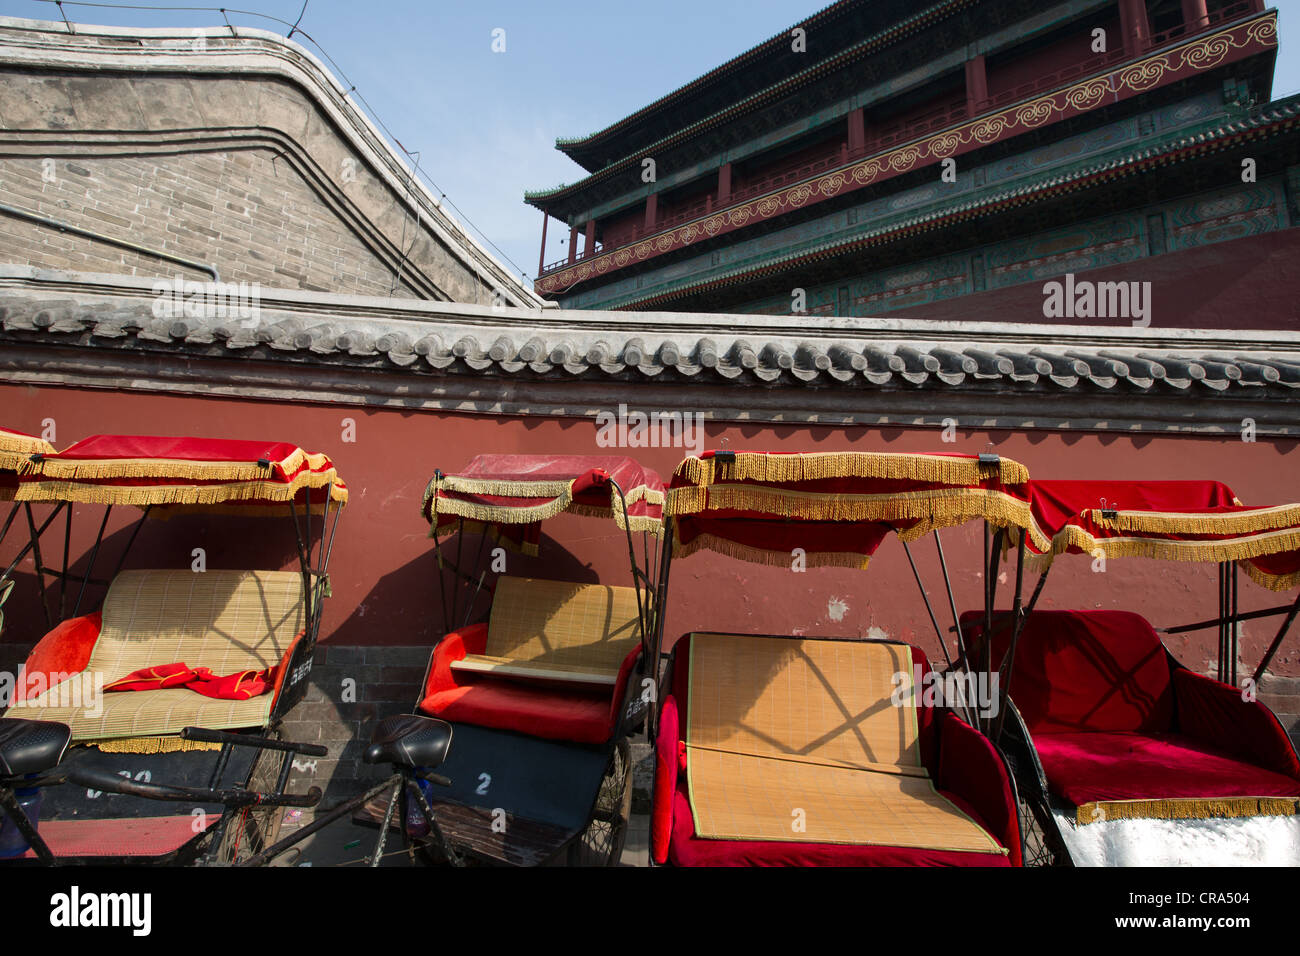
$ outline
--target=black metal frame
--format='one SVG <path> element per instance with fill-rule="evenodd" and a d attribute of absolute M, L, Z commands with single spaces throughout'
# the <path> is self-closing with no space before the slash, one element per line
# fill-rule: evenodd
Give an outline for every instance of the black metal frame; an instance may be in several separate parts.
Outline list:
<path fill-rule="evenodd" d="M 227 862 L 216 858 L 226 832 L 247 807 L 314 807 L 321 798 L 321 790 L 313 785 L 304 795 L 285 792 L 293 758 L 297 755 L 325 757 L 328 749 L 318 745 L 292 743 L 264 737 L 186 727 L 179 735 L 185 740 L 221 744 L 221 749 L 207 788 L 162 785 L 131 780 L 112 773 L 86 768 L 57 769 L 34 778 L 20 776 L 0 778 L 0 810 L 18 827 L 37 856 L 34 861 L 23 858 L 3 861 L 6 865 L 29 865 L 33 863 L 55 866 L 82 865 L 173 865 L 197 862 L 201 865 L 216 865 Z M 223 810 L 216 824 L 202 831 L 173 851 L 159 856 L 136 855 L 81 857 L 57 857 L 17 802 L 13 792 L 20 788 L 40 788 L 67 784 L 158 801 L 222 805 Z M 245 788 L 221 785 L 233 748 L 240 746 L 282 752 L 282 764 L 277 785 L 272 792 L 258 792 Z"/>

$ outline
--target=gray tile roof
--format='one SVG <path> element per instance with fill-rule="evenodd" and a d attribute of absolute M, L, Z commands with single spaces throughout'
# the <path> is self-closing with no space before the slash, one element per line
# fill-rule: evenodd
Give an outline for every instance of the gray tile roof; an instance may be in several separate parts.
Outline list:
<path fill-rule="evenodd" d="M 827 318 L 505 309 L 278 291 L 264 297 L 256 318 L 159 316 L 146 281 L 0 266 L 0 343 L 38 340 L 90 348 L 149 350 L 337 366 L 403 369 L 415 374 L 480 376 L 832 387 L 959 389 L 1112 393 L 1129 392 L 1291 398 L 1300 386 L 1300 333 L 1242 332 Z"/>

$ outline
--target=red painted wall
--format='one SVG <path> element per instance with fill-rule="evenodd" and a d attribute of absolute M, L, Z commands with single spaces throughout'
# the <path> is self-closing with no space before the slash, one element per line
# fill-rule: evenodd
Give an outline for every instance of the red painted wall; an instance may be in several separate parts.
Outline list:
<path fill-rule="evenodd" d="M 592 420 L 521 419 L 55 388 L 0 385 L 0 419 L 10 427 L 38 433 L 45 417 L 56 421 L 58 448 L 98 431 L 284 439 L 332 456 L 351 490 L 351 502 L 343 514 L 332 561 L 333 596 L 326 606 L 322 638 L 344 644 L 432 645 L 440 633 L 441 613 L 427 526 L 418 513 L 423 488 L 434 469 L 457 470 L 476 452 L 600 453 Z M 961 432 L 956 445 L 943 445 L 933 430 L 728 425 L 709 427 L 706 447 L 763 450 L 996 451 L 1026 463 L 1034 475 L 1091 478 L 1213 478 L 1227 481 L 1246 503 L 1294 500 L 1299 455 L 1294 441 L 1249 444 L 1223 439 L 1072 433 Z M 874 629 L 922 645 L 931 656 L 942 659 L 900 545 L 889 540 L 866 572 L 815 568 L 804 573 L 752 565 L 704 552 L 682 560 L 673 567 L 666 631 L 670 639 L 690 628 L 850 636 Z M 1131 607 L 1161 626 L 1208 617 L 1216 611 L 1212 568 L 1132 560 L 1110 562 L 1105 573 L 1093 573 L 1084 558 L 1063 558 L 1048 581 L 1041 607 Z M 293 567 L 293 536 L 287 520 L 229 519 L 225 525 L 194 517 L 152 522 L 137 543 L 128 567 L 188 567 L 193 547 L 207 548 L 208 567 Z M 510 556 L 509 573 L 626 583 L 626 544 L 616 529 L 593 519 L 562 516 L 551 523 L 540 560 Z M 972 525 L 944 532 L 945 549 L 960 608 L 979 606 L 981 530 Z M 7 609 L 6 642 L 32 642 L 41 635 L 31 573 L 25 573 Z M 1214 631 L 1169 640 L 1171 650 L 1192 668 L 1207 669 L 1215 648 Z M 923 539 L 912 547 L 945 627 L 950 621 L 932 542 Z M 1276 624 L 1247 622 L 1243 660 L 1257 662 Z M 667 477 L 684 452 L 667 448 L 629 451 Z M 83 555 L 102 511 L 80 507 L 72 553 Z M 1293 636 L 1279 655 L 1274 672 L 1300 675 L 1300 638 Z M 134 510 L 118 509 L 111 518 L 106 555 L 115 555 Z M 1278 604 L 1280 600 L 1242 576 L 1243 608 Z M 356 419 L 356 443 L 341 442 L 343 418 Z M 7 565 L 17 542 L 12 537 L 0 546 L 0 559 Z M 45 536 L 51 550 L 60 533 Z"/>

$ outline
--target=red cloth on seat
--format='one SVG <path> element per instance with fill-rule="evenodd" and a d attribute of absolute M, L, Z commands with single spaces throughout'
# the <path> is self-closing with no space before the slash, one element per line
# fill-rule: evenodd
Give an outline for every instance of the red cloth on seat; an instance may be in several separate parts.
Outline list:
<path fill-rule="evenodd" d="M 1300 797 L 1300 780 L 1260 768 L 1186 736 L 1174 733 L 1154 733 L 1091 732 L 1045 734 L 1035 737 L 1034 742 L 1052 791 L 1076 805 L 1099 801 L 1190 798 L 1199 799 L 1246 796 L 1279 797 Z"/>
<path fill-rule="evenodd" d="M 206 667 L 191 668 L 182 661 L 137 670 L 105 686 L 104 692 L 125 692 L 170 689 L 183 687 L 210 698 L 233 700 L 247 700 L 265 693 L 275 682 L 275 669 L 249 670 L 222 676 L 215 675 Z"/>
<path fill-rule="evenodd" d="M 419 711 L 445 720 L 513 731 L 543 738 L 594 744 L 608 742 L 618 725 L 624 694 L 632 671 L 642 650 L 639 644 L 623 660 L 612 695 L 608 689 L 594 690 L 531 684 L 485 675 L 471 675 L 452 671 L 451 663 L 470 654 L 482 654 L 487 643 L 487 624 L 478 624 L 447 634 L 436 648 Z"/>
<path fill-rule="evenodd" d="M 22 669 L 15 691 L 15 700 L 26 700 L 29 687 L 28 675 L 42 675 L 38 683 L 31 684 L 33 698 L 48 688 L 49 674 L 76 674 L 85 670 L 102 626 L 102 613 L 96 612 L 63 621 L 44 636 L 31 651 Z"/>
<path fill-rule="evenodd" d="M 1011 696 L 1032 734 L 1082 731 L 1123 732 L 1169 731 L 1173 720 L 1173 695 L 1169 660 L 1158 635 L 1142 616 L 1127 611 L 1035 611 L 1027 617 L 1017 648 L 1010 686 Z M 994 627 L 993 658 L 995 667 L 1005 654 L 1010 638 L 1010 624 Z M 960 619 L 975 643 L 981 640 L 983 612 L 966 612 Z"/>

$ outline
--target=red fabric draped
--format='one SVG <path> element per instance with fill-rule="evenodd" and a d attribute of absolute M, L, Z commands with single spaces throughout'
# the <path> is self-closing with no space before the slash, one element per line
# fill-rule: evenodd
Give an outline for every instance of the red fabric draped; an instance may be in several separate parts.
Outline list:
<path fill-rule="evenodd" d="M 180 508 L 222 505 L 253 507 L 296 500 L 305 503 L 314 489 L 330 488 L 333 502 L 345 504 L 348 492 L 328 456 L 308 453 L 292 443 L 206 438 L 115 435 L 95 435 L 78 442 L 63 451 L 44 455 L 22 466 L 16 498 L 31 501 L 62 501 Z M 324 494 L 317 492 L 312 508 L 323 506 Z"/>
<path fill-rule="evenodd" d="M 246 700 L 263 694 L 275 684 L 275 669 L 251 670 L 219 676 L 206 667 L 191 668 L 181 661 L 137 670 L 126 676 L 105 686 L 105 692 L 123 692 L 171 689 L 182 687 L 211 698 L 233 700 Z"/>
<path fill-rule="evenodd" d="M 663 516 L 663 484 L 659 476 L 633 459 L 619 456 L 488 455 L 477 455 L 462 471 L 451 475 L 436 475 L 429 485 L 422 506 L 423 516 L 445 534 L 464 520 L 478 528 L 486 525 L 507 542 L 534 553 L 542 520 L 565 511 L 612 517 L 624 502 L 634 531 L 657 530 Z M 620 502 L 614 484 L 623 492 Z"/>
<path fill-rule="evenodd" d="M 685 554 L 702 547 L 761 563 L 789 562 L 792 549 L 801 548 L 809 557 L 809 563 L 863 567 L 890 530 L 908 538 L 935 529 L 985 518 L 996 526 L 1030 527 L 1029 477 L 1024 467 L 1008 459 L 982 460 L 977 456 L 955 454 L 710 452 L 681 462 L 671 478 L 667 511 L 674 521 L 676 554 Z"/>
<path fill-rule="evenodd" d="M 1031 484 L 1031 502 L 1034 519 L 1047 538 L 1053 538 L 1085 512 L 1092 509 L 1171 512 L 1194 511 L 1233 505 L 1237 500 L 1231 488 L 1222 482 L 1193 480 L 1049 480 L 1034 479 Z"/>

